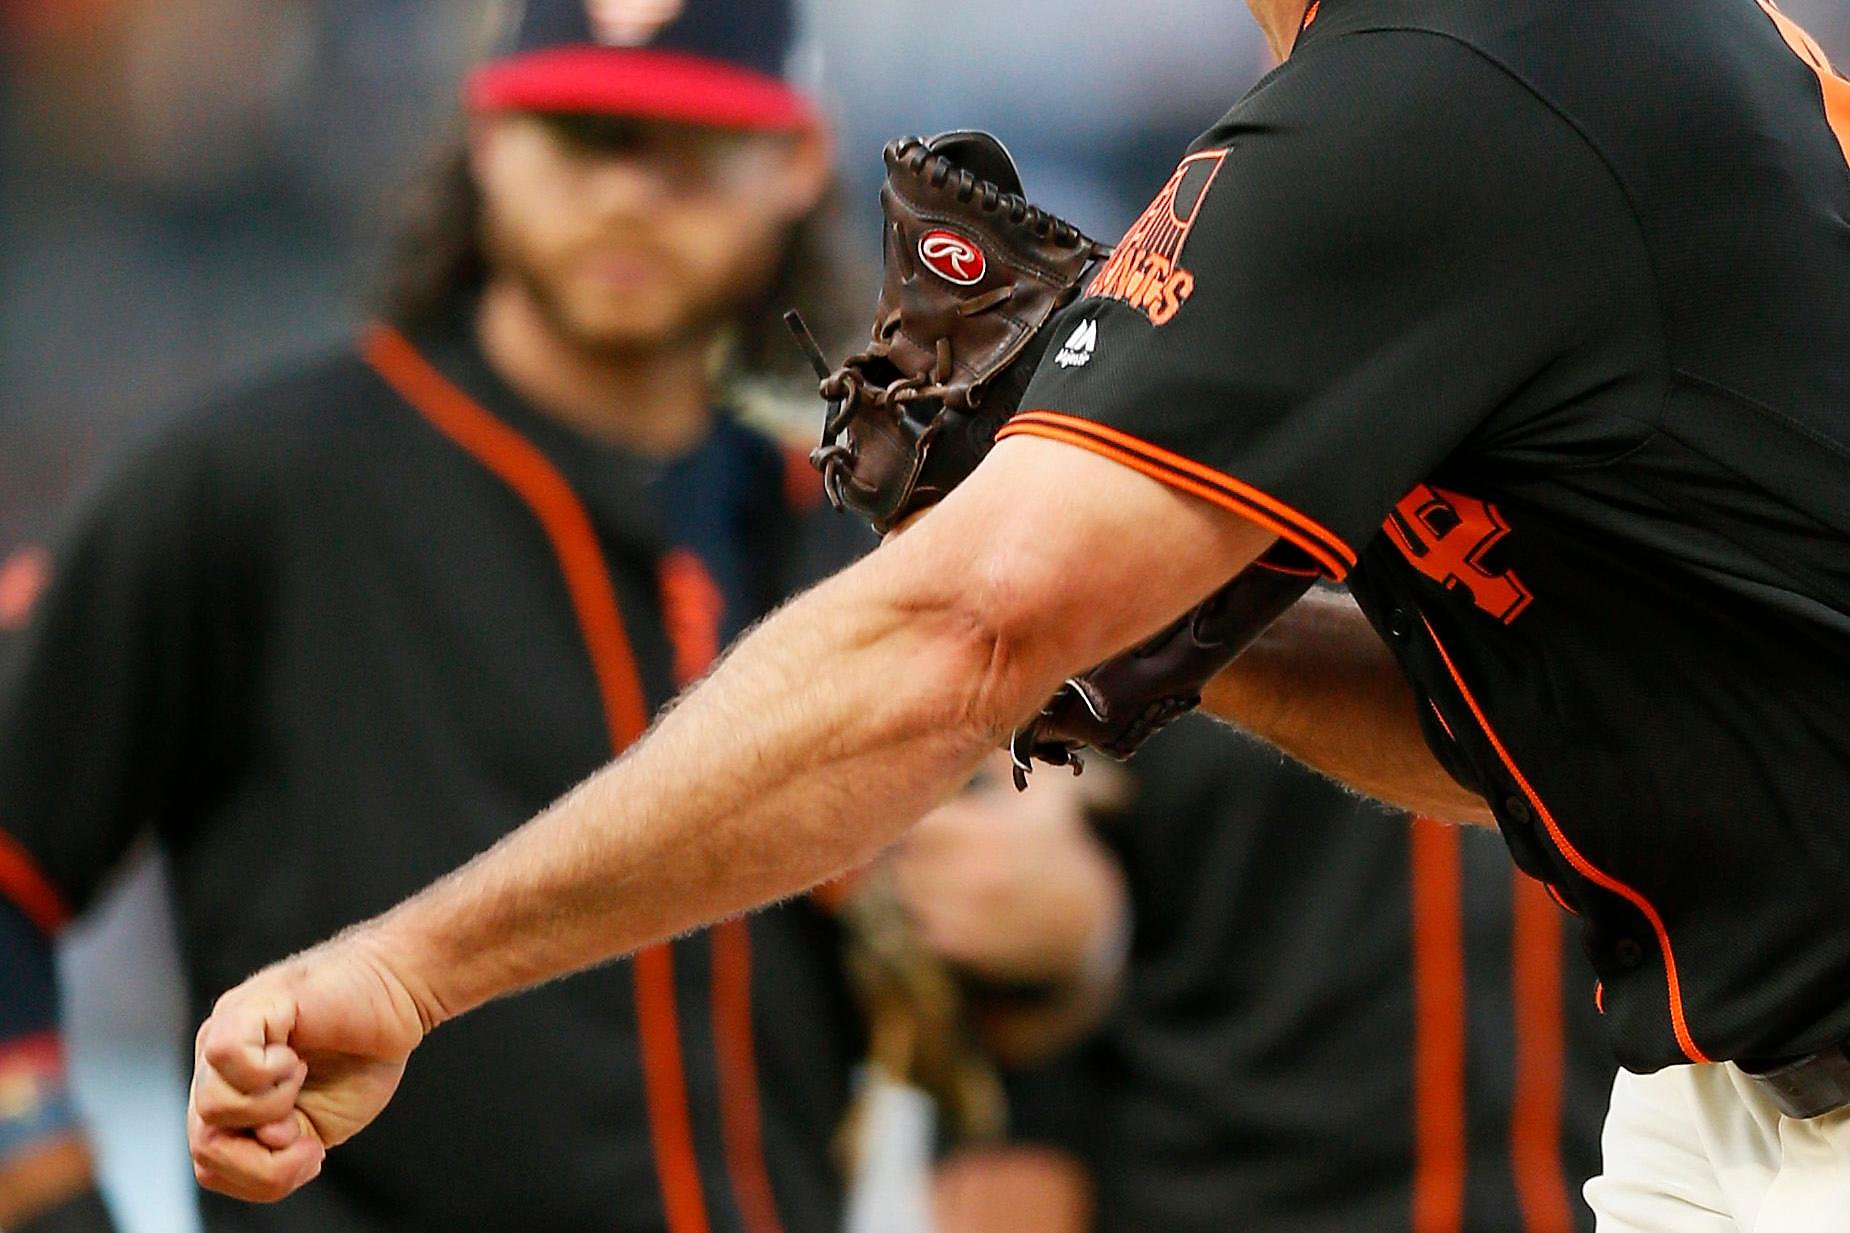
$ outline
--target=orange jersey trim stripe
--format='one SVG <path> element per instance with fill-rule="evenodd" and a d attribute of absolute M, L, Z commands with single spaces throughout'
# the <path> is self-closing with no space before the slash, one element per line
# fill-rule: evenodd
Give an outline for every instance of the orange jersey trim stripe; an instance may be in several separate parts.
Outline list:
<path fill-rule="evenodd" d="M 752 962 L 749 923 L 740 917 L 714 925 L 707 934 L 712 957 L 710 1008 L 720 1102 L 722 1140 L 733 1195 L 746 1233 L 783 1233 L 764 1152 L 752 1014 Z M 684 687 L 708 670 L 719 653 L 725 599 L 697 554 L 678 548 L 666 557 L 660 580 L 666 612 L 681 614 L 667 623 L 676 654 L 676 677 Z M 807 508 L 798 502 L 808 491 L 797 492 L 790 484 L 789 461 L 795 451 L 786 451 L 785 497 L 793 509 Z M 802 459 L 804 471 L 819 482 L 820 476 Z"/>
<path fill-rule="evenodd" d="M 24 848 L 4 831 L 0 831 L 0 895 L 11 901 L 35 928 L 48 935 L 56 933 L 72 918 L 69 904 Z"/>
<path fill-rule="evenodd" d="M 1519 871 L 1513 871 L 1511 961 L 1515 1062 L 1510 1128 L 1510 1164 L 1525 1233 L 1572 1233 L 1574 1224 L 1561 1153 L 1563 1083 L 1565 1078 L 1565 1035 L 1562 990 L 1562 921 L 1548 889 Z"/>
<path fill-rule="evenodd" d="M 369 328 L 362 340 L 362 355 L 384 381 L 430 424 L 508 486 L 528 506 L 550 542 L 561 569 L 599 689 L 614 752 L 620 752 L 644 734 L 648 708 L 616 600 L 613 583 L 587 511 L 571 487 L 539 450 L 448 380 L 395 329 L 380 325 Z M 650 1131 L 669 1233 L 709 1233 L 705 1199 L 693 1144 L 679 1036 L 671 949 L 665 945 L 645 948 L 632 963 Z"/>
<path fill-rule="evenodd" d="M 1217 490 L 1195 482 L 1128 452 L 1116 448 L 1090 436 L 1044 425 L 1028 425 L 1017 431 L 1002 430 L 997 439 L 1014 435 L 1032 436 L 1074 445 L 1130 468 L 1177 489 L 1226 508 L 1286 538 L 1291 538 L 1288 529 L 1281 523 L 1243 505 L 1236 503 Z M 1326 570 L 1331 568 L 1326 561 L 1322 561 Z"/>
<path fill-rule="evenodd" d="M 997 439 L 1018 435 L 1031 435 L 1078 445 L 1253 520 L 1303 550 L 1334 580 L 1341 581 L 1357 561 L 1356 555 L 1341 539 L 1310 518 L 1260 490 L 1223 473 L 1105 425 L 1056 412 L 1039 410 L 1020 413 L 998 432 Z"/>
<path fill-rule="evenodd" d="M 597 679 L 613 746 L 619 751 L 639 738 L 648 725 L 647 706 L 615 599 L 610 575 L 587 513 L 575 492 L 538 449 L 487 411 L 435 369 L 400 333 L 381 325 L 366 333 L 363 357 L 424 418 L 509 487 L 530 509 L 555 550 Z"/>
<path fill-rule="evenodd" d="M 631 960 L 648 1117 L 667 1227 L 671 1233 L 707 1233 L 709 1228 L 704 1192 L 694 1145 L 681 1045 L 672 949 L 659 943 L 638 951 Z"/>
<path fill-rule="evenodd" d="M 714 963 L 712 1017 L 718 1052 L 723 1137 L 735 1200 L 747 1233 L 783 1233 L 765 1157 L 752 1019 L 751 944 L 748 920 L 736 918 L 713 927 L 710 932 Z"/>
<path fill-rule="evenodd" d="M 1660 914 L 1644 895 L 1597 868 L 1566 838 L 1552 814 L 1518 766 L 1488 720 L 1429 622 L 1424 624 L 1450 676 L 1486 738 L 1542 822 L 1552 842 L 1576 871 L 1598 886 L 1627 900 L 1647 918 L 1656 936 L 1664 960 L 1670 1017 L 1676 1041 L 1689 1062 L 1708 1063 L 1713 1061 L 1696 1046 L 1686 1022 L 1676 961 L 1667 929 Z"/>
<path fill-rule="evenodd" d="M 1461 848 L 1457 829 L 1428 818 L 1413 818 L 1410 825 L 1413 974 L 1414 984 L 1414 1161 L 1411 1202 L 1411 1228 L 1419 1233 L 1457 1233 L 1463 1226 L 1468 1153 L 1466 1097 L 1467 1039 Z"/>

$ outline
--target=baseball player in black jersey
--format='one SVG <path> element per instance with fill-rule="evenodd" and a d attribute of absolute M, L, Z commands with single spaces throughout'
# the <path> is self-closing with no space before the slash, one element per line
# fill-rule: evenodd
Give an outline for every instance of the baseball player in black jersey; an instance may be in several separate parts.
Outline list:
<path fill-rule="evenodd" d="M 1764 0 L 1255 0 L 1254 11 L 1287 61 L 1213 128 L 1051 332 L 1044 361 L 993 453 L 881 551 L 791 604 L 749 638 L 642 743 L 488 855 L 370 923 L 249 981 L 222 1000 L 202 1030 L 191 1128 L 195 1163 L 209 1185 L 257 1199 L 291 1192 L 388 1101 L 411 1052 L 434 1026 L 501 994 L 813 883 L 889 842 L 1071 677 L 1155 635 L 1282 543 L 1353 593 L 1301 601 L 1207 689 L 1204 705 L 1365 792 L 1432 815 L 1499 824 L 1517 861 L 1581 917 L 1622 1079 L 1592 1200 L 1607 1229 L 1832 1229 L 1850 1209 L 1850 928 L 1842 914 L 1850 737 L 1841 717 L 1850 664 L 1850 89 L 1802 31 Z M 991 150 L 963 136 L 917 154 L 918 173 L 1064 245 L 1071 237 L 1019 204 Z M 984 281 L 979 247 L 956 233 L 888 277 Z"/>
<path fill-rule="evenodd" d="M 73 1125 L 58 1088 L 48 936 L 94 900 L 145 825 L 168 852 L 191 1004 L 203 1015 L 221 988 L 355 917 L 380 909 L 497 838 L 639 736 L 652 713 L 795 585 L 802 506 L 821 500 L 811 469 L 734 415 L 730 395 L 788 351 L 778 315 L 792 291 L 825 312 L 833 230 L 815 207 L 829 180 L 828 146 L 812 103 L 779 75 L 793 14 L 769 0 L 635 7 L 532 2 L 514 44 L 469 78 L 471 116 L 387 278 L 386 316 L 351 349 L 176 417 L 135 448 L 91 491 L 53 555 L 52 580 L 27 628 L 0 639 L 0 1160 L 37 1158 L 39 1178 L 7 1212 L 8 1230 L 91 1233 L 107 1221 L 99 1203 L 48 1186 L 43 1149 Z M 842 1181 L 832 1142 L 864 1042 L 832 912 L 803 900 L 644 953 L 446 1034 L 390 1119 L 299 1200 L 267 1210 L 204 1195 L 204 1229 L 375 1233 L 403 1229 L 773 1233 L 838 1227 Z M 589 23 L 624 10 L 639 24 L 603 32 Z"/>

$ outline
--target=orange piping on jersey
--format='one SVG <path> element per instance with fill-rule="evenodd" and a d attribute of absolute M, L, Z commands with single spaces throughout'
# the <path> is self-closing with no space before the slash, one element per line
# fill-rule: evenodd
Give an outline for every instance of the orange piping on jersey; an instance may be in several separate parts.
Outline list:
<path fill-rule="evenodd" d="M 671 1233 L 708 1233 L 705 1201 L 693 1139 L 680 1038 L 672 949 L 664 943 L 640 949 L 633 957 L 634 985 L 649 1124 L 667 1225 Z"/>
<path fill-rule="evenodd" d="M 1451 727 L 1434 702 L 1428 698 L 1428 707 L 1447 737 L 1455 743 L 1457 739 Z"/>
<path fill-rule="evenodd" d="M 1627 900 L 1647 918 L 1655 933 L 1664 960 L 1669 1010 L 1674 1036 L 1688 1061 L 1707 1064 L 1713 1060 L 1699 1049 L 1690 1034 L 1684 1014 L 1678 971 L 1668 932 L 1658 911 L 1641 893 L 1598 869 L 1567 839 L 1554 818 L 1493 729 L 1431 625 L 1425 621 L 1426 628 L 1450 676 L 1486 738 L 1523 793 L 1558 850 L 1577 872 L 1598 886 Z"/>
<path fill-rule="evenodd" d="M 1601 1015 L 1605 1015 L 1603 982 L 1596 982 L 1594 993 L 1594 1002 L 1596 1010 Z"/>
<path fill-rule="evenodd" d="M 505 483 L 529 507 L 554 548 L 593 665 L 614 747 L 621 750 L 640 736 L 647 726 L 647 707 L 615 600 L 610 576 L 586 510 L 566 481 L 536 448 L 445 378 L 397 330 L 375 325 L 365 337 L 364 356 L 394 390 L 435 427 Z"/>
<path fill-rule="evenodd" d="M 1460 838 L 1456 829 L 1426 817 L 1411 821 L 1411 918 L 1414 989 L 1414 1165 L 1412 1183 L 1411 1228 L 1417 1233 L 1458 1233 L 1463 1223 L 1467 1166 L 1465 969 Z"/>
<path fill-rule="evenodd" d="M 1012 423 L 997 434 L 998 441 L 1006 436 L 1027 435 L 1074 445 L 1137 471 L 1165 484 L 1225 508 L 1297 544 L 1315 557 L 1315 552 L 1282 523 L 1238 501 L 1219 490 L 1198 483 L 1137 455 L 1116 448 L 1094 437 L 1041 424 L 1028 424 L 1017 427 Z M 1318 557 L 1327 570 L 1337 568 L 1328 558 Z M 1339 573 L 1334 575 L 1339 581 L 1344 575 Z"/>
<path fill-rule="evenodd" d="M 1322 570 L 1297 568 L 1260 558 L 1252 563 L 1252 567 L 1268 572 L 1289 576 L 1309 578 L 1321 578 L 1325 576 Z"/>
<path fill-rule="evenodd" d="M 735 918 L 711 929 L 713 956 L 713 1024 L 718 1053 L 722 1106 L 722 1125 L 730 1176 L 737 1205 L 748 1233 L 782 1233 L 762 1142 L 762 1127 L 751 1009 L 751 943 L 747 921 Z"/>
<path fill-rule="evenodd" d="M 1815 39 L 1768 0 L 1759 0 L 1761 6 L 1774 22 L 1784 39 L 1795 52 L 1820 77 L 1826 116 L 1842 148 L 1846 161 L 1850 163 L 1850 82 L 1837 74 L 1822 48 Z"/>
<path fill-rule="evenodd" d="M 1573 1233 L 1573 1220 L 1560 1149 L 1563 1083 L 1565 1072 L 1562 990 L 1562 921 L 1543 886 L 1519 871 L 1513 872 L 1511 966 L 1515 1058 L 1510 1130 L 1510 1163 L 1525 1233 Z"/>
<path fill-rule="evenodd" d="M 561 569 L 599 689 L 614 753 L 639 740 L 647 725 L 647 704 L 621 618 L 607 564 L 582 501 L 542 453 L 441 374 L 396 329 L 376 324 L 362 338 L 362 355 L 388 385 L 429 423 L 509 487 L 528 506 L 550 542 Z M 663 944 L 638 951 L 632 964 L 647 1108 L 659 1182 L 669 1233 L 707 1233 L 709 1227 L 691 1128 L 680 1047 L 671 949 Z"/>
<path fill-rule="evenodd" d="M 997 435 L 997 440 L 1014 435 L 1031 435 L 1077 444 L 1246 517 L 1291 542 L 1317 561 L 1334 580 L 1341 581 L 1356 562 L 1356 555 L 1340 539 L 1319 524 L 1277 499 L 1232 477 L 1104 425 L 1054 412 L 1032 411 L 1015 416 Z"/>
<path fill-rule="evenodd" d="M 1552 901 L 1560 908 L 1571 915 L 1578 917 L 1580 913 L 1567 901 L 1559 889 L 1551 883 L 1543 883 L 1545 891 Z"/>
<path fill-rule="evenodd" d="M 72 913 L 63 896 L 44 874 L 26 850 L 4 831 L 0 831 L 0 894 L 13 903 L 29 922 L 46 935 L 54 934 L 70 920 Z"/>
<path fill-rule="evenodd" d="M 1051 410 L 1035 410 L 1022 413 L 1010 422 L 1045 423 L 1095 435 L 1113 444 L 1227 490 L 1295 526 L 1325 547 L 1346 566 L 1354 566 L 1358 557 L 1341 539 L 1313 519 L 1267 493 L 1227 474 L 1109 426 Z"/>
<path fill-rule="evenodd" d="M 763 1148 L 751 1004 L 752 965 L 749 926 L 744 919 L 735 919 L 713 926 L 707 934 L 712 956 L 710 1002 L 724 1150 L 733 1194 L 747 1233 L 783 1233 Z M 725 611 L 724 597 L 702 560 L 689 549 L 676 549 L 665 555 L 660 580 L 678 682 L 685 687 L 706 672 L 718 655 Z"/>

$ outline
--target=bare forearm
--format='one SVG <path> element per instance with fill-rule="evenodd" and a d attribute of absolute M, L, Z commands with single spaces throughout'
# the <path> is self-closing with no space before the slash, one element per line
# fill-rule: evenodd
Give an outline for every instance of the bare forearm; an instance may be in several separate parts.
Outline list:
<path fill-rule="evenodd" d="M 393 956 L 409 956 L 405 978 L 444 1018 L 500 995 L 798 891 L 868 859 L 966 777 L 999 735 L 982 717 L 990 665 L 982 661 L 985 644 L 945 612 L 907 612 L 872 597 L 879 587 L 858 571 L 829 582 L 766 623 L 663 720 L 647 740 L 485 855 L 372 925 Z"/>
<path fill-rule="evenodd" d="M 275 1201 L 305 1184 L 321 1168 L 326 1152 L 371 1122 L 391 1099 L 411 1054 L 433 1024 L 491 998 L 796 891 L 865 860 L 967 778 L 989 747 L 1035 710 L 1067 675 L 1152 635 L 1258 556 L 1271 539 L 1261 528 L 1087 452 L 1029 438 L 1003 442 L 972 477 L 902 538 L 795 603 L 742 642 L 733 655 L 628 754 L 485 855 L 372 923 L 254 976 L 219 1000 L 199 1035 L 188 1133 L 201 1184 L 252 1201 Z M 1186 550 L 1147 556 L 1093 549 L 1123 542 L 1125 527 L 1158 527 Z"/>
<path fill-rule="evenodd" d="M 1419 813 L 1454 821 L 1490 824 L 1494 821 L 1484 801 L 1451 778 L 1427 748 L 1420 726 L 1416 697 L 1385 646 L 1346 596 L 1313 591 L 1204 691 L 1203 709 L 1271 743 L 1293 757 L 1368 796 Z"/>

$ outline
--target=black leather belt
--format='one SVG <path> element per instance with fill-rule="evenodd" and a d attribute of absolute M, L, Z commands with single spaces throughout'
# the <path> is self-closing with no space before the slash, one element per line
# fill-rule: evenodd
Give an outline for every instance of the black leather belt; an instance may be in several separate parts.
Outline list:
<path fill-rule="evenodd" d="M 1741 1062 L 1736 1064 L 1746 1076 L 1755 1082 L 1784 1115 L 1799 1119 L 1811 1119 L 1850 1106 L 1850 1046 L 1839 1044 L 1793 1061 L 1765 1064 Z"/>

